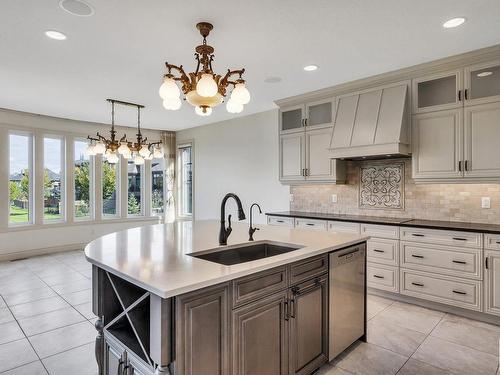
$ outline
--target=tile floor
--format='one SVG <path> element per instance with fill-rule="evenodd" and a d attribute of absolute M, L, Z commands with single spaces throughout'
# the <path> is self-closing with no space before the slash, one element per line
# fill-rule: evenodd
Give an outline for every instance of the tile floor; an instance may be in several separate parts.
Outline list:
<path fill-rule="evenodd" d="M 95 332 L 93 325 L 95 318 L 90 307 L 91 269 L 80 250 L 10 262 L 0 263 L 0 375 L 79 375 L 96 374 L 97 370 L 94 358 L 94 344 Z M 320 369 L 317 375 L 347 375 L 351 374 L 382 375 L 450 375 L 454 374 L 481 375 L 500 375 L 499 358 L 500 327 L 375 296 L 368 296 L 368 343 L 357 343 L 331 363 Z"/>

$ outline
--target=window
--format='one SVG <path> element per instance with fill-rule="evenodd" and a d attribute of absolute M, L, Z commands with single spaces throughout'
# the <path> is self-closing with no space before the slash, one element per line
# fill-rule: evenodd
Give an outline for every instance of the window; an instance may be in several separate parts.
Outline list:
<path fill-rule="evenodd" d="M 85 151 L 87 147 L 87 142 L 85 141 L 76 140 L 74 143 L 74 193 L 74 217 L 78 220 L 88 220 L 92 218 L 93 207 L 92 205 L 93 199 L 91 199 L 93 190 L 92 175 L 93 175 L 92 166 L 90 158 Z"/>
<path fill-rule="evenodd" d="M 192 144 L 185 145 L 178 146 L 179 183 L 179 216 L 192 216 L 192 203 L 193 199 L 192 192 Z"/>
<path fill-rule="evenodd" d="M 44 221 L 58 221 L 63 220 L 64 216 L 63 208 L 64 196 L 64 170 L 63 166 L 64 154 L 64 143 L 62 138 L 50 137 L 45 137 L 43 141 L 44 143 L 44 157 L 43 161 L 44 165 L 43 188 L 43 194 L 44 210 L 43 215 Z"/>
<path fill-rule="evenodd" d="M 165 206 L 164 198 L 165 194 L 164 189 L 165 161 L 164 157 L 159 159 L 153 159 L 151 162 L 151 185 L 152 189 L 151 194 L 151 215 L 161 216 L 164 212 L 164 204 Z"/>
<path fill-rule="evenodd" d="M 10 202 L 9 217 L 9 223 L 14 224 L 28 224 L 32 222 L 32 193 L 33 189 L 32 176 L 32 136 L 21 134 L 9 134 L 9 198 Z"/>
<path fill-rule="evenodd" d="M 128 215 L 142 215 L 142 202 L 141 198 L 142 182 L 142 172 L 143 166 L 134 164 L 133 160 L 129 160 L 127 164 L 128 186 Z"/>
<path fill-rule="evenodd" d="M 108 163 L 108 160 L 102 160 L 102 194 L 103 216 L 118 216 L 118 202 L 119 180 L 119 163 L 114 164 Z"/>

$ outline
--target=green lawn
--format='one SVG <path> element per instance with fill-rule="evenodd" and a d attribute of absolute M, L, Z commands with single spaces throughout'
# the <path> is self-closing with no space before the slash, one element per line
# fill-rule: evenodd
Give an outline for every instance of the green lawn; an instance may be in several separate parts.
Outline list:
<path fill-rule="evenodd" d="M 28 216 L 28 210 L 24 209 L 14 206 L 10 205 L 10 215 L 9 219 L 11 223 L 26 223 L 29 221 Z M 45 220 L 49 220 L 60 219 L 61 217 L 59 214 L 55 215 L 54 214 L 44 213 L 44 218 Z"/>

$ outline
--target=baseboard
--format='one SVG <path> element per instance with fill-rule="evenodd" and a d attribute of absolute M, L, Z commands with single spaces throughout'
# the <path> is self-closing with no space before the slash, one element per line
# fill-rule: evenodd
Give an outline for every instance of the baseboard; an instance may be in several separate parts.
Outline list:
<path fill-rule="evenodd" d="M 0 254 L 0 262 L 5 261 L 10 261 L 22 259 L 37 256 L 50 254 L 67 251 L 78 250 L 83 250 L 86 244 L 84 243 L 79 243 L 75 244 L 71 244 L 51 247 L 32 249 L 9 253 L 4 254 Z"/>
<path fill-rule="evenodd" d="M 481 312 L 473 311 L 426 300 L 385 291 L 372 288 L 368 288 L 368 294 L 374 295 L 398 301 L 412 304 L 460 316 L 500 326 L 500 316 L 497 316 Z"/>

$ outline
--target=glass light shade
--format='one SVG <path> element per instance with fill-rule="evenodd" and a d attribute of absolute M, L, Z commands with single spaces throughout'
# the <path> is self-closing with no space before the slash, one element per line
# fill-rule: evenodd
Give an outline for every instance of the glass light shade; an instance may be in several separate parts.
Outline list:
<path fill-rule="evenodd" d="M 181 97 L 180 96 L 180 91 L 174 79 L 169 77 L 166 77 L 163 82 L 159 89 L 159 94 L 162 99 L 168 99 L 166 98 L 172 99 Z"/>
<path fill-rule="evenodd" d="M 122 142 L 118 148 L 117 150 L 118 154 L 122 155 L 129 154 L 130 152 L 130 150 L 126 142 Z"/>
<path fill-rule="evenodd" d="M 214 96 L 210 97 L 203 97 L 198 94 L 196 90 L 192 90 L 186 94 L 186 99 L 188 103 L 196 107 L 199 106 L 203 106 L 212 107 L 212 108 L 222 103 L 223 99 L 222 95 L 218 92 Z"/>
<path fill-rule="evenodd" d="M 139 151 L 139 155 L 143 157 L 143 158 L 147 156 L 150 152 L 147 145 L 143 145 L 140 149 Z"/>
<path fill-rule="evenodd" d="M 104 154 L 106 151 L 106 147 L 104 143 L 100 141 L 95 144 L 94 149 L 96 154 Z"/>
<path fill-rule="evenodd" d="M 162 148 L 160 147 L 155 147 L 153 151 L 153 157 L 157 159 L 163 158 L 164 156 L 164 152 Z"/>
<path fill-rule="evenodd" d="M 140 155 L 135 155 L 134 159 L 133 160 L 134 164 L 136 165 L 140 165 L 144 164 L 144 158 Z"/>
<path fill-rule="evenodd" d="M 201 116 L 207 116 L 211 115 L 212 111 L 212 108 L 210 107 L 204 109 L 201 107 L 195 107 L 195 113 Z"/>
<path fill-rule="evenodd" d="M 106 158 L 109 164 L 114 164 L 118 163 L 119 159 L 119 158 L 118 154 L 114 151 L 110 151 L 106 152 Z"/>
<path fill-rule="evenodd" d="M 89 144 L 86 149 L 86 153 L 88 156 L 92 156 L 96 155 L 95 148 L 96 147 L 92 144 Z"/>
<path fill-rule="evenodd" d="M 236 102 L 232 98 L 227 102 L 226 107 L 227 111 L 230 113 L 241 113 L 243 110 L 243 104 Z"/>
<path fill-rule="evenodd" d="M 199 95 L 203 97 L 211 97 L 217 94 L 218 91 L 218 87 L 212 75 L 213 74 L 203 73 L 199 81 L 197 83 L 196 90 Z"/>
<path fill-rule="evenodd" d="M 180 98 L 178 97 L 176 98 L 167 98 L 163 100 L 163 105 L 165 109 L 170 110 L 177 110 L 181 107 L 182 103 Z"/>
<path fill-rule="evenodd" d="M 244 104 L 242 105 L 249 103 L 250 99 L 250 94 L 244 83 L 237 83 L 231 94 L 231 98 L 230 99 L 234 101 L 235 103 Z"/>

